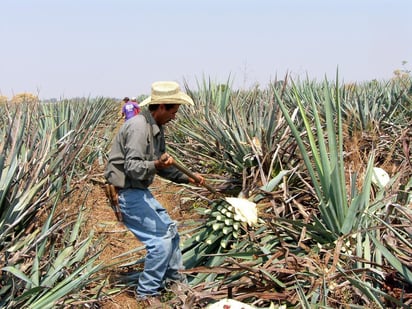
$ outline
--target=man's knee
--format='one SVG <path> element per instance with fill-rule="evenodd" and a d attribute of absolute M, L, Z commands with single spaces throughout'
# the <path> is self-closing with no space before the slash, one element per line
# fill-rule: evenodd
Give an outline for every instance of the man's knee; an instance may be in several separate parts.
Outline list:
<path fill-rule="evenodd" d="M 173 240 L 172 239 L 179 237 L 178 232 L 177 225 L 175 223 L 171 223 L 173 224 L 170 224 L 166 233 L 165 238 Z"/>

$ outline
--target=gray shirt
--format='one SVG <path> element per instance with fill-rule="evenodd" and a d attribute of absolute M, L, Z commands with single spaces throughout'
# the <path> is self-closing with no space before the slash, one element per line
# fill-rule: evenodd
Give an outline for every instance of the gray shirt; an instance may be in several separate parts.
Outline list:
<path fill-rule="evenodd" d="M 160 170 L 156 169 L 154 163 L 166 150 L 164 131 L 163 126 L 158 126 L 149 111 L 145 111 L 125 122 L 121 127 L 115 138 L 113 143 L 104 175 L 108 182 L 117 187 L 122 188 L 135 188 L 146 189 L 153 181 L 156 174 L 162 177 L 177 183 L 189 183 L 188 177 L 173 166 Z"/>

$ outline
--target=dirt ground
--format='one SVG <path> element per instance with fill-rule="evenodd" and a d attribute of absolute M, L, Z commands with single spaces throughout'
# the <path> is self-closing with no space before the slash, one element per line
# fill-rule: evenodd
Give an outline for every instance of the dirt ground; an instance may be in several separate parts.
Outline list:
<path fill-rule="evenodd" d="M 115 257 L 143 245 L 127 229 L 124 225 L 117 221 L 116 217 L 107 200 L 102 184 L 98 181 L 94 181 L 89 186 L 90 193 L 88 195 L 87 202 L 91 211 L 86 224 L 86 229 L 89 230 L 93 229 L 96 233 L 96 237 L 104 236 L 104 249 L 100 257 L 100 261 L 108 264 L 112 263 Z M 183 222 L 186 218 L 190 217 L 190 213 L 183 209 L 175 193 L 182 189 L 182 188 L 172 183 L 156 177 L 154 182 L 150 188 L 155 196 L 163 206 L 167 209 L 170 216 L 179 222 Z M 131 308 L 137 308 L 137 303 L 129 288 L 129 291 L 123 291 L 107 299 L 99 304 L 101 308 L 106 309 Z M 98 180 L 103 180 L 100 175 Z M 136 255 L 136 260 L 140 257 Z"/>

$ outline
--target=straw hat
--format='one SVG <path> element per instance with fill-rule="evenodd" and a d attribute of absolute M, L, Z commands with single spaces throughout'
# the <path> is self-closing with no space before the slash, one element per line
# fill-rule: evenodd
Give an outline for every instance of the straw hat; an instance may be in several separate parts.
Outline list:
<path fill-rule="evenodd" d="M 151 92 L 151 96 L 150 96 L 140 103 L 140 106 L 151 104 L 183 104 L 194 105 L 193 100 L 186 94 L 181 91 L 178 83 L 171 81 L 161 81 L 152 83 Z"/>

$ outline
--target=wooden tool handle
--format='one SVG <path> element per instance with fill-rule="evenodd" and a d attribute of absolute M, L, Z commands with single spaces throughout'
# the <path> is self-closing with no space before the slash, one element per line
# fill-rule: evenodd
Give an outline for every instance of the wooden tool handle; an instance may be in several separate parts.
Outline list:
<path fill-rule="evenodd" d="M 200 183 L 200 179 L 195 174 L 185 167 L 174 161 L 173 164 L 176 168 L 185 174 L 189 177 L 193 179 L 198 183 Z M 205 183 L 204 183 L 201 185 L 208 189 L 211 193 L 217 193 L 217 192 L 214 188 L 209 185 Z M 167 159 L 167 155 L 165 154 L 163 154 L 160 159 L 163 161 L 166 161 Z"/>

